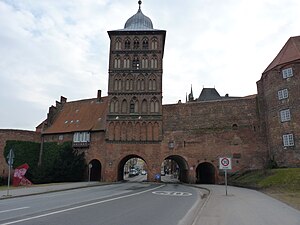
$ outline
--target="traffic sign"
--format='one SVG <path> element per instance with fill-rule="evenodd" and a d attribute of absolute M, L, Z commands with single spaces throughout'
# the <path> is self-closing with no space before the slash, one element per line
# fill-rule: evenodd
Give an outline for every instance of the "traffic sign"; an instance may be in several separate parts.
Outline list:
<path fill-rule="evenodd" d="M 15 157 L 14 153 L 12 149 L 10 149 L 9 154 L 7 156 L 7 162 L 9 166 L 12 166 L 14 162 L 14 157 Z"/>
<path fill-rule="evenodd" d="M 220 157 L 219 160 L 219 169 L 226 170 L 231 170 L 232 168 L 231 162 L 231 158 L 229 157 Z"/>

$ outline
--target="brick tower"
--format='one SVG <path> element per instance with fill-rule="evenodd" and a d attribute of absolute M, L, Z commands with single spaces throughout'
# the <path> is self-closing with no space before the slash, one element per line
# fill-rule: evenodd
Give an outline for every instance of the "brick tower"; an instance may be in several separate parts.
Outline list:
<path fill-rule="evenodd" d="M 107 118 L 106 141 L 114 143 L 123 143 L 138 142 L 153 143 L 162 141 L 162 92 L 163 56 L 166 31 L 154 29 L 151 19 L 143 14 L 141 10 L 141 1 L 139 1 L 139 8 L 137 13 L 128 19 L 123 29 L 118 30 L 108 31 L 110 39 L 108 96 L 109 98 L 109 106 Z"/>

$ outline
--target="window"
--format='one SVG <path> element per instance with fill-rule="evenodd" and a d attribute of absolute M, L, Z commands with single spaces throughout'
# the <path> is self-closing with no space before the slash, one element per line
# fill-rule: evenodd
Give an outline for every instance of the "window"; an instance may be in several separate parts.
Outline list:
<path fill-rule="evenodd" d="M 139 69 L 139 59 L 136 57 L 135 56 L 132 63 L 132 67 L 135 69 Z"/>
<path fill-rule="evenodd" d="M 159 103 L 157 99 L 155 98 L 153 98 L 150 103 L 150 112 L 153 113 L 158 113 L 159 111 Z"/>
<path fill-rule="evenodd" d="M 118 78 L 115 78 L 114 83 L 114 90 L 117 91 L 121 91 L 122 89 L 122 79 L 120 77 L 116 77 Z"/>
<path fill-rule="evenodd" d="M 123 113 L 127 113 L 127 101 L 125 100 L 123 100 L 121 108 L 121 112 Z"/>
<path fill-rule="evenodd" d="M 293 76 L 293 72 L 292 68 L 286 68 L 288 69 L 283 69 L 282 71 L 282 75 L 284 79 L 288 78 Z"/>
<path fill-rule="evenodd" d="M 124 64 L 123 67 L 128 69 L 129 67 L 130 69 L 130 61 L 129 56 L 125 56 L 124 58 L 124 62 L 123 60 Z"/>
<path fill-rule="evenodd" d="M 130 49 L 130 46 L 131 44 L 129 39 L 126 39 L 125 42 L 125 49 Z"/>
<path fill-rule="evenodd" d="M 61 141 L 63 140 L 64 136 L 65 135 L 59 135 L 58 139 Z"/>
<path fill-rule="evenodd" d="M 156 57 L 154 56 L 151 60 L 151 65 L 150 63 L 151 68 L 157 68 L 158 66 L 158 62 Z"/>
<path fill-rule="evenodd" d="M 147 101 L 144 99 L 142 102 L 142 113 L 147 113 Z"/>
<path fill-rule="evenodd" d="M 130 113 L 134 113 L 135 111 L 134 112 L 135 106 L 134 102 L 131 102 L 130 105 Z"/>
<path fill-rule="evenodd" d="M 134 39 L 133 47 L 134 49 L 138 49 L 139 47 L 139 41 L 136 37 L 136 39 Z"/>
<path fill-rule="evenodd" d="M 116 39 L 115 46 L 116 51 L 117 50 L 121 50 L 121 41 L 118 37 L 118 39 Z"/>
<path fill-rule="evenodd" d="M 279 90 L 278 93 L 278 99 L 280 100 L 288 98 L 288 90 L 286 89 L 281 89 L 283 90 Z"/>
<path fill-rule="evenodd" d="M 117 56 L 114 60 L 114 68 L 121 68 L 121 60 L 119 56 Z"/>
<path fill-rule="evenodd" d="M 141 64 L 142 68 L 147 69 L 148 67 L 148 58 L 147 57 L 143 57 L 142 60 L 142 66 Z"/>
<path fill-rule="evenodd" d="M 119 110 L 119 103 L 117 99 L 115 97 L 110 103 L 110 112 L 115 113 L 117 113 Z"/>
<path fill-rule="evenodd" d="M 148 39 L 144 39 L 142 45 L 143 50 L 144 49 L 148 49 L 149 46 Z"/>
<path fill-rule="evenodd" d="M 155 78 L 150 78 L 149 81 L 149 90 L 156 90 L 156 82 Z"/>
<path fill-rule="evenodd" d="M 80 142 L 90 142 L 90 133 L 88 132 L 75 132 L 73 138 L 73 142 L 77 143 Z"/>
<path fill-rule="evenodd" d="M 284 122 L 292 120 L 291 119 L 290 109 L 284 109 L 286 110 L 281 110 L 280 113 L 281 122 Z"/>
<path fill-rule="evenodd" d="M 152 50 L 156 50 L 158 47 L 158 43 L 157 39 L 153 39 L 151 43 L 151 48 Z"/>
<path fill-rule="evenodd" d="M 293 134 L 287 134 L 283 135 L 283 144 L 285 147 L 290 146 L 294 146 L 294 138 Z"/>

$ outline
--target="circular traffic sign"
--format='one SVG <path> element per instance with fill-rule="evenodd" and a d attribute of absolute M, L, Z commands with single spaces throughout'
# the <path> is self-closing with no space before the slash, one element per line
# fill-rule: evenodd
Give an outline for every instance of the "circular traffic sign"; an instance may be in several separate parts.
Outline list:
<path fill-rule="evenodd" d="M 225 158 L 222 158 L 221 162 L 222 166 L 226 166 L 225 167 L 229 165 L 230 164 L 230 160 L 228 158 L 224 157 Z"/>

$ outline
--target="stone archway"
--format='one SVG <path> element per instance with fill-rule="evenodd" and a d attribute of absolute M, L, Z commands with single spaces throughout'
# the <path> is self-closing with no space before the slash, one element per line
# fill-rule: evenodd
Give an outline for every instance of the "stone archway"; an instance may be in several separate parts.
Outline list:
<path fill-rule="evenodd" d="M 133 154 L 125 156 L 119 163 L 118 166 L 118 170 L 117 181 L 123 181 L 124 179 L 124 171 L 125 165 L 129 160 L 134 159 L 141 159 L 145 165 L 147 165 L 145 160 L 141 157 L 137 155 Z"/>
<path fill-rule="evenodd" d="M 101 181 L 101 171 L 102 167 L 100 161 L 96 159 L 94 159 L 90 161 L 89 165 L 91 165 L 90 172 L 90 181 Z"/>
<path fill-rule="evenodd" d="M 167 157 L 166 156 L 165 160 L 172 160 L 176 162 L 178 166 L 178 180 L 181 182 L 185 183 L 189 183 L 189 173 L 188 175 L 189 169 L 188 164 L 186 160 L 181 156 L 177 155 L 172 155 Z"/>
<path fill-rule="evenodd" d="M 196 183 L 201 184 L 214 184 L 216 183 L 215 174 L 215 168 L 212 163 L 207 162 L 203 162 L 198 165 L 196 171 L 196 179 L 197 177 Z"/>

